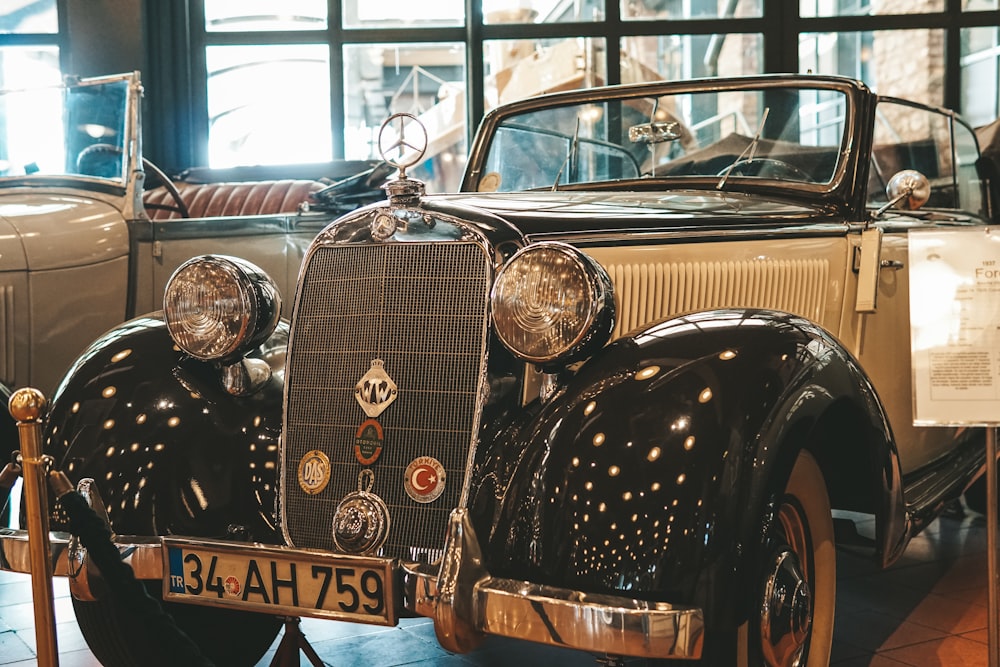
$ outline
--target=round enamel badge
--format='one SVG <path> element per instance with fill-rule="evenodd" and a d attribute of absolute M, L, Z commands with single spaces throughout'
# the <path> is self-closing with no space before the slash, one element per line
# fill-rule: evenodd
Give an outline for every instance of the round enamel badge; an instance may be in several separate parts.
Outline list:
<path fill-rule="evenodd" d="M 321 451 L 313 450 L 306 453 L 302 458 L 298 466 L 298 482 L 305 493 L 312 495 L 322 492 L 326 487 L 330 479 L 331 471 L 329 458 Z"/>
<path fill-rule="evenodd" d="M 411 461 L 405 470 L 404 487 L 407 494 L 415 501 L 421 503 L 429 503 L 437 499 L 444 491 L 446 473 L 441 463 L 433 457 L 423 456 Z"/>
<path fill-rule="evenodd" d="M 239 579 L 231 575 L 225 579 L 224 586 L 224 591 L 229 595 L 234 597 L 239 595 L 241 591 L 241 585 Z"/>
<path fill-rule="evenodd" d="M 384 437 L 382 426 L 375 419 L 368 419 L 361 424 L 356 431 L 354 449 L 356 459 L 363 465 L 371 465 L 378 459 L 382 452 Z"/>

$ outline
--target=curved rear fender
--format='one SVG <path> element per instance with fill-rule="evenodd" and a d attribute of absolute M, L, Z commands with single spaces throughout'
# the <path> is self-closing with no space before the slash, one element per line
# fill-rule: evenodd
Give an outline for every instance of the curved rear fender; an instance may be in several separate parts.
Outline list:
<path fill-rule="evenodd" d="M 160 316 L 154 315 L 130 321 L 102 336 L 83 353 L 56 391 L 44 432 L 45 449 L 74 483 L 85 477 L 94 478 L 108 510 L 113 530 L 121 534 L 150 535 L 178 534 L 281 542 L 275 526 L 277 465 L 281 423 L 282 373 L 273 373 L 270 381 L 256 394 L 239 398 L 226 393 L 219 381 L 219 371 L 209 364 L 186 357 L 174 344 Z M 283 323 L 260 352 L 274 367 L 282 365 L 288 329 Z M 53 520 L 62 520 L 57 510 Z"/>
<path fill-rule="evenodd" d="M 874 460 L 893 459 L 893 445 L 883 413 L 871 387 L 852 359 L 829 335 L 810 322 L 788 314 L 756 310 L 718 310 L 678 317 L 615 342 L 586 363 L 559 393 L 516 433 L 509 434 L 509 476 L 487 550 L 491 573 L 590 592 L 603 592 L 732 610 L 735 605 L 718 603 L 751 597 L 733 595 L 757 579 L 745 570 L 757 565 L 746 557 L 757 552 L 799 450 L 820 445 L 822 461 L 854 448 Z M 854 443 L 828 442 L 816 434 L 829 423 L 830 415 L 852 415 Z M 873 490 L 884 484 L 880 467 L 870 477 Z"/>

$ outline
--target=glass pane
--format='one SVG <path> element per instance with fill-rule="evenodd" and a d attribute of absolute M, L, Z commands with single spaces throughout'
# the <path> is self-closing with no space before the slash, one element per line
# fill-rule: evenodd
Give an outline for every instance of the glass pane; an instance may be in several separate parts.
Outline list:
<path fill-rule="evenodd" d="M 807 18 L 818 17 L 873 15 L 908 14 L 927 13 L 944 11 L 945 0 L 800 0 L 800 16 Z"/>
<path fill-rule="evenodd" d="M 964 118 L 974 126 L 985 125 L 996 119 L 1000 113 L 1000 33 L 996 27 L 981 27 L 962 30 L 961 77 L 961 111 Z"/>
<path fill-rule="evenodd" d="M 971 211 L 978 211 L 983 207 L 982 194 L 976 162 L 979 157 L 979 151 L 975 134 L 968 127 L 957 121 L 954 125 L 954 133 L 956 172 L 959 199 L 958 206 L 964 210 Z"/>
<path fill-rule="evenodd" d="M 0 176 L 49 175 L 77 175 L 123 181 L 125 173 L 129 87 L 129 80 L 119 78 L 112 81 L 88 82 L 68 89 L 58 84 L 42 88 L 20 88 L 0 93 Z"/>
<path fill-rule="evenodd" d="M 523 112 L 503 119 L 490 141 L 477 190 L 518 191 L 563 185 L 661 177 L 666 178 L 754 178 L 826 185 L 834 176 L 843 152 L 846 104 L 842 91 L 787 88 L 723 91 L 709 89 L 688 93 L 613 99 L 595 97 L 584 102 Z M 820 127 L 816 110 L 816 97 L 825 96 L 829 113 Z M 753 160 L 744 159 L 752 150 Z"/>
<path fill-rule="evenodd" d="M 416 2 L 412 0 L 382 0 L 376 3 L 369 0 L 343 0 L 343 24 L 345 28 L 427 27 L 432 26 L 463 26 L 465 21 L 464 0 L 434 0 L 434 2 Z"/>
<path fill-rule="evenodd" d="M 674 35 L 622 38 L 622 83 L 756 74 L 763 72 L 763 37 L 758 34 L 719 34 L 715 35 Z"/>
<path fill-rule="evenodd" d="M 279 3 L 272 0 L 205 0 L 205 29 L 209 32 L 232 32 L 318 30 L 327 29 L 327 0 L 283 0 Z"/>
<path fill-rule="evenodd" d="M 996 9 L 1000 6 L 1000 2 L 997 0 L 963 0 L 962 5 L 963 11 L 980 11 Z"/>
<path fill-rule="evenodd" d="M 834 33 L 801 33 L 799 40 L 799 62 L 801 71 L 831 75 L 841 75 L 862 80 L 879 93 L 934 105 L 943 105 L 944 53 L 944 30 L 917 29 Z"/>
<path fill-rule="evenodd" d="M 57 87 L 61 81 L 58 51 L 55 47 L 2 47 L 0 51 L 0 90 L 25 90 L 37 87 L 52 86 L 48 89 L 17 95 L 4 95 L 0 109 L 0 176 L 17 175 L 28 173 L 61 173 L 65 172 L 66 154 L 64 140 L 65 133 L 63 121 L 62 89 Z"/>
<path fill-rule="evenodd" d="M 881 102 L 876 109 L 875 142 L 872 151 L 868 201 L 872 205 L 881 205 L 887 201 L 885 186 L 897 172 L 911 168 L 922 173 L 929 179 L 931 186 L 931 196 L 927 207 L 957 207 L 958 198 L 955 189 L 953 155 L 951 141 L 951 124 L 948 116 L 924 109 L 890 102 Z"/>
<path fill-rule="evenodd" d="M 4 0 L 0 9 L 0 33 L 39 34 L 53 34 L 58 33 L 58 18 L 56 4 L 56 0 Z"/>
<path fill-rule="evenodd" d="M 603 20 L 603 0 L 582 0 L 571 2 L 552 0 L 483 0 L 483 10 L 484 22 L 488 24 L 537 23 L 584 22 Z"/>
<path fill-rule="evenodd" d="M 544 93 L 598 86 L 607 82 L 604 51 L 605 43 L 603 39 L 589 38 L 568 38 L 562 39 L 484 41 L 485 105 L 487 110 L 500 104 Z"/>
<path fill-rule="evenodd" d="M 423 163 L 407 174 L 425 182 L 428 192 L 457 191 L 465 161 L 467 124 L 466 113 L 464 46 L 457 43 L 428 43 L 424 44 L 370 44 L 345 46 L 345 158 L 350 159 L 378 159 L 378 132 L 384 120 L 393 113 L 406 112 L 418 117 L 428 131 L 428 146 Z"/>
<path fill-rule="evenodd" d="M 25 88 L 60 84 L 61 78 L 58 47 L 0 46 L 0 89 Z"/>
<path fill-rule="evenodd" d="M 762 0 L 621 0 L 621 17 L 626 20 L 675 19 L 673 20 L 728 18 L 754 18 L 762 16 Z"/>
<path fill-rule="evenodd" d="M 253 46 L 213 46 L 206 48 L 208 83 L 209 141 L 209 167 L 220 167 L 260 164 L 265 165 L 322 162 L 332 159 L 332 136 L 330 127 L 329 52 L 327 45 L 257 45 Z"/>

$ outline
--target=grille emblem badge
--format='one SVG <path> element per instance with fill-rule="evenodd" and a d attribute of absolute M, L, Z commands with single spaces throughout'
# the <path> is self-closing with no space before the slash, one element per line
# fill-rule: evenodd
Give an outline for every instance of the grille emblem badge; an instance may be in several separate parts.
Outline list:
<path fill-rule="evenodd" d="M 405 491 L 410 498 L 419 503 L 429 503 L 434 501 L 442 494 L 445 487 L 445 481 L 446 473 L 444 468 L 438 460 L 429 456 L 421 456 L 410 462 L 405 471 L 404 484 Z"/>
<path fill-rule="evenodd" d="M 306 453 L 299 462 L 297 474 L 299 484 L 305 493 L 312 495 L 318 494 L 325 489 L 330 479 L 331 471 L 329 458 L 322 451 L 313 450 Z"/>
<path fill-rule="evenodd" d="M 354 444 L 354 451 L 356 459 L 363 465 L 371 465 L 379 458 L 382 452 L 384 437 L 382 426 L 374 419 L 367 419 L 359 426 L 356 432 Z"/>
<path fill-rule="evenodd" d="M 372 236 L 377 240 L 384 241 L 391 237 L 396 232 L 398 225 L 397 219 L 391 214 L 380 212 L 373 219 L 370 226 Z"/>
<path fill-rule="evenodd" d="M 373 359 L 369 370 L 361 379 L 355 387 L 355 397 L 367 416 L 373 419 L 379 416 L 397 397 L 397 386 L 390 376 L 384 371 L 384 361 L 380 359 Z"/>
<path fill-rule="evenodd" d="M 365 554 L 377 551 L 387 540 L 390 523 L 390 518 L 387 505 L 380 497 L 370 492 L 374 483 L 374 475 L 371 469 L 365 468 L 358 475 L 358 490 L 347 494 L 338 504 L 333 520 L 332 535 L 335 545 L 344 552 L 355 554 Z"/>

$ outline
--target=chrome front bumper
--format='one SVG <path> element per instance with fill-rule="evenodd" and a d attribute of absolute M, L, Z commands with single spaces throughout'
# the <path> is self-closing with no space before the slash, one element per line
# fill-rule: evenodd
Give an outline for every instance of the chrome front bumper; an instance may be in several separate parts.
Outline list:
<path fill-rule="evenodd" d="M 396 562 L 395 567 L 401 583 L 401 607 L 409 613 L 433 618 L 438 639 L 446 650 L 462 653 L 472 649 L 484 635 L 495 635 L 603 654 L 640 657 L 700 659 L 704 631 L 702 609 L 607 595 L 592 595 L 578 591 L 489 576 L 483 566 L 483 560 L 466 510 L 455 510 L 450 519 L 445 554 L 439 565 Z M 138 579 L 164 580 L 163 546 L 159 538 L 115 537 L 122 560 L 130 565 Z M 72 543 L 68 533 L 51 533 L 51 559 L 54 574 L 79 580 L 88 578 L 86 553 Z M 27 532 L 0 528 L 0 569 L 30 573 Z M 84 580 L 71 587 L 77 597 L 85 597 L 98 587 Z M 246 544 L 246 553 L 253 553 L 254 545 Z"/>

